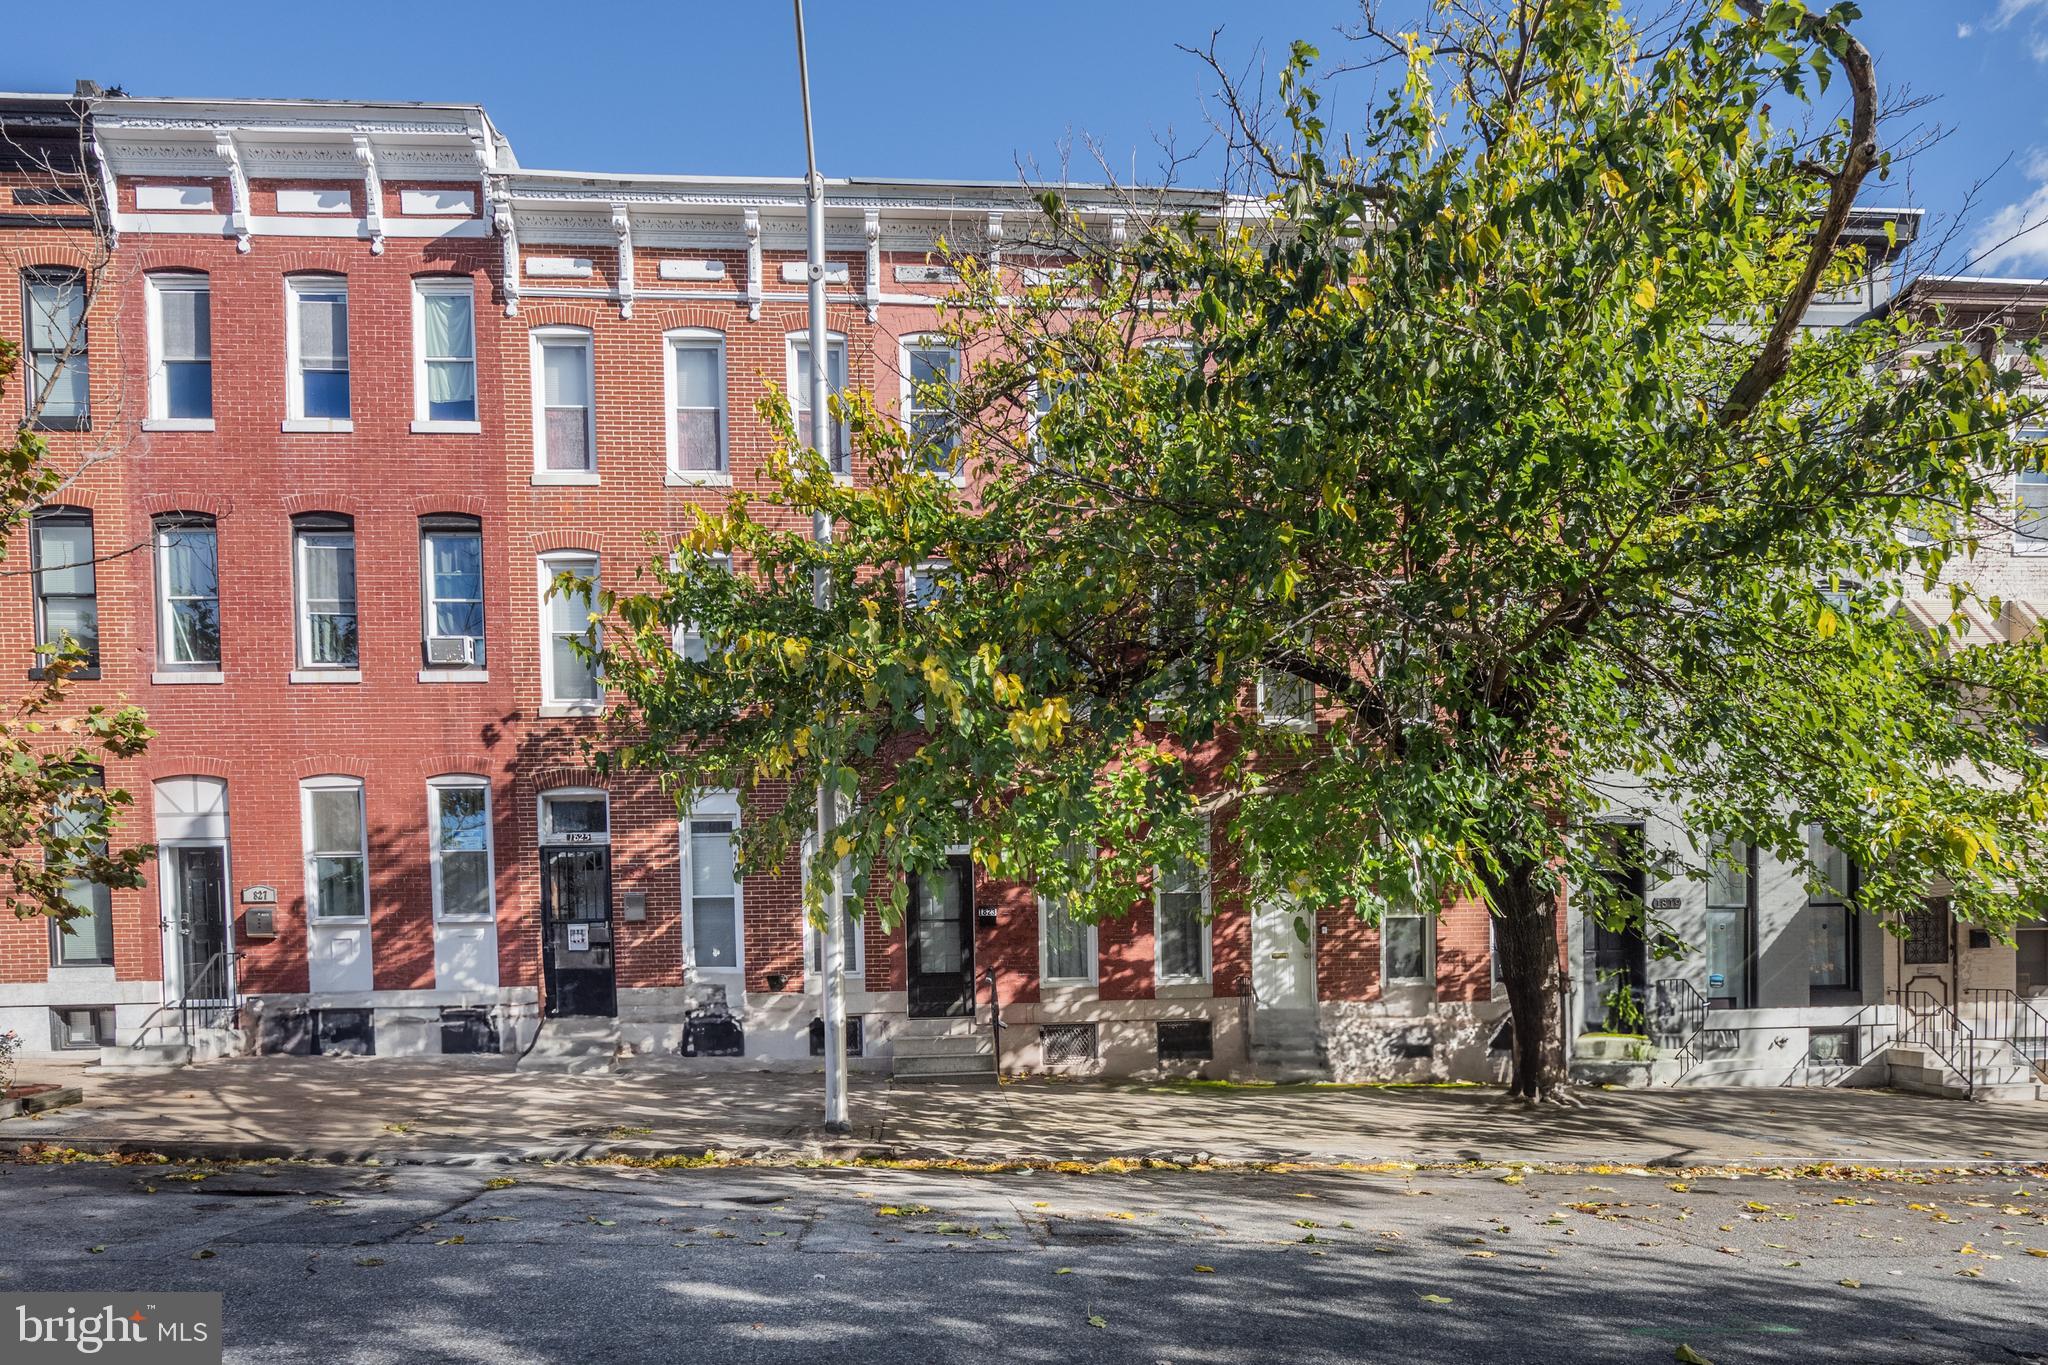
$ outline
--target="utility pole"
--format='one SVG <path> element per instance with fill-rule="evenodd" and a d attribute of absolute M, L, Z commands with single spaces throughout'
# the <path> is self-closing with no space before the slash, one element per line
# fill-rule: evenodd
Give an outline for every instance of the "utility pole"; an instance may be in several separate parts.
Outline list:
<path fill-rule="evenodd" d="M 827 841 L 837 824 L 837 791 L 823 767 L 828 756 L 822 747 L 818 751 L 821 772 L 817 792 L 812 871 L 823 868 L 825 925 L 822 938 L 822 1005 L 825 1070 L 825 1131 L 835 1135 L 850 1133 L 846 1067 L 843 891 L 839 877 L 840 862 Z M 806 155 L 807 257 L 810 376 L 810 438 L 812 447 L 830 462 L 829 347 L 825 296 L 824 181 L 818 170 L 813 129 L 802 0 L 793 0 Z M 814 605 L 821 613 L 831 605 L 830 575 L 822 566 L 814 575 Z M 831 517 L 821 511 L 813 517 L 813 536 L 820 546 L 830 546 L 833 530 Z"/>

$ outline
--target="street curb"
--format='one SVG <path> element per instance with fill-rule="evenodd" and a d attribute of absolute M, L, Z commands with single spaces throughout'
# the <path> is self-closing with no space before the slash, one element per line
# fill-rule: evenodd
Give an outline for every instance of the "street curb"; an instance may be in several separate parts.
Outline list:
<path fill-rule="evenodd" d="M 949 1163 L 1059 1167 L 1127 1163 L 1136 1171 L 1200 1165 L 1222 1171 L 1283 1166 L 1340 1173 L 1347 1168 L 1412 1166 L 1423 1169 L 1555 1166 L 1637 1168 L 1654 1173 L 1707 1168 L 1750 1172 L 1826 1166 L 1891 1170 L 1987 1170 L 2044 1164 L 2044 1157 L 1970 1155 L 1966 1157 L 1780 1154 L 1758 1154 L 1733 1161 L 1668 1154 L 1649 1158 L 1547 1154 L 1507 1154 L 1483 1157 L 1443 1154 L 1305 1154 L 1298 1151 L 1157 1152 L 1099 1149 L 1051 1152 L 956 1150 L 882 1142 L 758 1142 L 677 1144 L 628 1141 L 539 1142 L 463 1148 L 400 1146 L 333 1147 L 260 1140 L 204 1140 L 180 1138 L 33 1137 L 0 1131 L 0 1161 L 36 1149 L 114 1156 L 158 1155 L 170 1161 L 297 1162 L 378 1167 L 415 1166 L 457 1168 L 515 1165 L 713 1160 L 718 1163 Z"/>
<path fill-rule="evenodd" d="M 35 1114 L 82 1103 L 84 1098 L 82 1088 L 77 1086 L 57 1086 L 0 1100 L 0 1120 Z"/>

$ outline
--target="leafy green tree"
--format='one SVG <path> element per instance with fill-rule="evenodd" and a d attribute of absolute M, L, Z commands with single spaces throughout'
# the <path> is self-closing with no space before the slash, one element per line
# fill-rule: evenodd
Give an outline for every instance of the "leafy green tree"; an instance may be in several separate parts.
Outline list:
<path fill-rule="evenodd" d="M 1963 919 L 2000 929 L 2043 900 L 2047 768 L 2026 727 L 2048 704 L 2048 654 L 2038 642 L 1996 647 L 1969 633 L 1972 557 L 2009 506 L 2002 480 L 2036 460 L 2013 436 L 2036 412 L 2026 368 L 1998 365 L 1932 320 L 1894 313 L 1845 331 L 1802 330 L 1811 299 L 1869 268 L 1841 234 L 1878 149 L 1874 73 L 1851 7 L 1737 0 L 1712 15 L 1639 27 L 1606 0 L 1505 0 L 1494 12 L 1459 4 L 1431 32 L 1395 37 L 1390 89 L 1341 141 L 1324 123 L 1313 49 L 1298 45 L 1281 78 L 1278 136 L 1233 98 L 1264 193 L 1220 215 L 1144 214 L 1130 242 L 1105 242 L 1055 195 L 1038 242 L 1005 241 L 1005 275 L 962 253 L 962 291 L 941 320 L 970 357 L 948 436 L 905 432 L 858 401 L 846 412 L 872 486 L 839 486 L 787 427 L 776 492 L 734 501 L 656 556 L 645 589 L 610 599 L 604 667 L 625 698 L 604 761 L 658 772 L 674 791 L 737 785 L 765 811 L 746 833 L 749 864 L 780 861 L 811 819 L 811 784 L 821 769 L 857 801 L 833 842 L 860 876 L 933 867 L 968 832 L 985 867 L 1076 898 L 1084 918 L 1121 914 L 1144 897 L 1154 866 L 1234 846 L 1254 913 L 1345 906 L 1366 917 L 1472 895 L 1489 905 L 1515 1030 L 1514 1093 L 1529 1100 L 1563 1097 L 1559 911 L 1568 894 L 1614 922 L 1643 912 L 1605 893 L 1598 823 L 1617 798 L 1671 803 L 1698 838 L 1737 836 L 1807 868 L 1810 823 L 1863 867 L 1859 909 L 1895 922 L 1941 877 Z M 1848 117 L 1801 133 L 1773 112 L 1845 85 Z M 1314 697 L 1316 726 L 1260 724 L 1251 702 Z M 1909 588 L 1942 595 L 1931 631 L 1898 609 Z M 799 526 L 816 509 L 842 528 L 821 548 Z M 902 879 L 863 903 L 900 916 Z M 703 648 L 675 649 L 675 622 L 692 621 Z M 826 609 L 810 599 L 818 568 L 836 589 Z"/>
<path fill-rule="evenodd" d="M 72 894 L 81 882 L 128 888 L 141 885 L 147 845 L 117 846 L 116 822 L 132 800 L 126 790 L 102 784 L 106 760 L 141 754 L 151 734 L 138 707 L 77 706 L 70 699 L 70 678 L 86 662 L 86 653 L 70 642 L 41 657 L 42 676 L 0 721 L 0 863 L 4 863 L 7 908 L 19 919 L 46 916 L 64 923 L 81 911 Z M 64 481 L 42 437 L 26 423 L 0 446 L 0 563 L 11 535 Z M 0 395 L 16 371 L 19 352 L 13 344 L 0 339 Z"/>

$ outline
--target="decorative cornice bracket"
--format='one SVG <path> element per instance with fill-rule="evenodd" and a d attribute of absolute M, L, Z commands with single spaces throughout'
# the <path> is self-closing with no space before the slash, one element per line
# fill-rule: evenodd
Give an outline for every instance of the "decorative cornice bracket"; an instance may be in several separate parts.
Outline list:
<path fill-rule="evenodd" d="M 877 209 L 864 210 L 863 231 L 866 249 L 865 289 L 866 318 L 869 323 L 877 322 L 881 288 L 880 215 Z"/>
<path fill-rule="evenodd" d="M 492 224 L 501 239 L 503 287 L 506 317 L 517 317 L 519 310 L 519 286 L 521 265 L 514 214 L 509 198 L 501 188 L 493 190 L 487 178 L 486 191 L 492 203 Z"/>
<path fill-rule="evenodd" d="M 352 137 L 355 157 L 363 168 L 365 204 L 365 222 L 370 238 L 372 255 L 381 255 L 385 250 L 382 187 L 375 152 L 367 136 L 357 134 Z"/>
<path fill-rule="evenodd" d="M 764 294 L 760 215 L 756 209 L 746 209 L 743 218 L 744 232 L 747 244 L 747 273 L 746 296 L 749 321 L 759 321 Z"/>
<path fill-rule="evenodd" d="M 215 147 L 218 155 L 226 165 L 231 188 L 231 208 L 227 226 L 235 237 L 237 252 L 246 253 L 251 250 L 250 205 L 250 190 L 238 148 L 231 133 L 218 130 L 215 134 Z"/>
<path fill-rule="evenodd" d="M 611 210 L 611 223 L 617 240 L 616 251 L 616 281 L 621 318 L 632 319 L 635 291 L 635 273 L 631 220 L 628 210 L 623 204 L 614 203 Z"/>

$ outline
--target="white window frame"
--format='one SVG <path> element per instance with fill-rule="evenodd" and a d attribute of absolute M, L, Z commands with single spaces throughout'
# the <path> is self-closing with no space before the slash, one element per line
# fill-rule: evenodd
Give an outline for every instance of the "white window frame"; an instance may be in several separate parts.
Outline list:
<path fill-rule="evenodd" d="M 1098 926 L 1092 922 L 1082 924 L 1085 936 L 1085 953 L 1088 969 L 1085 975 L 1077 977 L 1053 976 L 1050 969 L 1047 914 L 1057 906 L 1053 898 L 1040 893 L 1036 898 L 1039 918 L 1038 937 L 1040 984 L 1046 987 L 1097 987 L 1100 979 L 1100 962 Z"/>
<path fill-rule="evenodd" d="M 494 922 L 496 913 L 493 802 L 489 778 L 474 774 L 444 774 L 428 779 L 428 833 L 433 911 L 436 922 L 473 923 Z M 440 804 L 443 793 L 450 790 L 480 790 L 484 796 L 483 812 L 485 875 L 488 909 L 481 914 L 454 914 L 447 912 L 444 906 L 442 875 L 443 850 L 440 838 Z"/>
<path fill-rule="evenodd" d="M 335 677 L 360 677 L 362 645 L 361 634 L 360 581 L 357 571 L 357 538 L 354 524 L 351 519 L 346 527 L 293 524 L 291 529 L 293 569 L 292 579 L 295 637 L 295 673 L 313 673 Z M 314 661 L 310 656 L 312 634 L 306 553 L 313 538 L 347 537 L 352 579 L 356 579 L 357 595 L 350 605 L 357 624 L 357 657 L 353 662 L 339 663 Z"/>
<path fill-rule="evenodd" d="M 694 621 L 677 621 L 673 627 L 671 645 L 673 652 L 680 658 L 687 660 L 687 642 L 693 636 L 703 641 Z M 733 570 L 730 554 L 722 552 L 716 552 L 702 557 L 702 561 L 707 567 L 730 574 Z M 671 554 L 669 561 L 671 572 L 680 572 L 683 561 L 681 554 Z M 704 647 L 707 663 L 710 657 L 710 646 L 705 642 Z"/>
<path fill-rule="evenodd" d="M 2021 528 L 2026 521 L 2021 491 L 2023 473 L 2014 473 L 2012 493 L 2014 505 L 2012 552 L 2015 557 L 2048 556 L 2048 534 L 2026 535 Z M 2015 438 L 2017 442 L 2037 444 L 2048 440 L 2048 430 L 2028 429 L 2016 433 Z M 2048 471 L 2033 474 L 2034 485 L 2048 496 Z M 2048 506 L 2043 507 L 2043 518 L 2048 521 Z"/>
<path fill-rule="evenodd" d="M 167 431 L 215 431 L 215 417 L 195 418 L 170 416 L 162 307 L 164 293 L 202 293 L 208 295 L 209 321 L 209 339 L 211 330 L 210 308 L 211 292 L 210 275 L 198 272 L 156 272 L 145 276 L 147 308 L 147 341 L 149 372 L 149 414 L 143 429 Z M 207 361 L 211 365 L 211 340 Z"/>
<path fill-rule="evenodd" d="M 822 945 L 817 928 L 804 913 L 800 917 L 803 928 L 803 963 L 807 990 L 821 990 L 822 972 L 812 966 L 814 957 L 822 959 Z M 864 939 L 867 917 L 865 912 L 855 920 L 847 937 L 844 970 L 847 977 L 865 979 L 866 971 Z M 852 883 L 852 863 L 850 854 L 844 863 L 840 888 L 840 914 L 846 915 L 846 902 Z M 809 866 L 815 847 L 815 832 L 806 832 L 801 845 L 803 880 L 809 881 Z"/>
<path fill-rule="evenodd" d="M 158 642 L 155 669 L 159 672 L 218 677 L 224 669 L 226 629 L 220 619 L 223 600 L 220 567 L 220 538 L 217 518 L 203 513 L 199 523 L 181 524 L 174 522 L 175 513 L 155 518 L 151 530 L 155 572 L 153 586 Z M 216 622 L 221 626 L 217 643 L 221 657 L 211 660 L 186 661 L 173 658 L 170 651 L 175 637 L 168 565 L 169 533 L 173 531 L 205 529 L 212 534 L 215 553 L 216 592 L 213 598 Z"/>
<path fill-rule="evenodd" d="M 1161 924 L 1163 896 L 1165 891 L 1164 869 L 1156 864 L 1153 868 L 1152 910 L 1153 916 L 1154 978 L 1158 986 L 1188 986 L 1206 984 L 1213 980 L 1213 868 L 1208 864 L 1211 853 L 1211 835 L 1205 826 L 1202 843 L 1204 864 L 1191 870 L 1200 878 L 1200 904 L 1198 910 L 1201 952 L 1200 976 L 1169 975 L 1163 970 Z"/>
<path fill-rule="evenodd" d="M 602 788 L 578 786 L 548 788 L 536 794 L 536 843 L 543 847 L 596 846 L 609 846 L 611 842 L 610 792 Z M 547 812 L 549 804 L 557 799 L 598 800 L 603 805 L 605 826 L 603 833 L 564 834 L 550 833 Z"/>
<path fill-rule="evenodd" d="M 798 427 L 797 436 L 799 448 L 807 447 L 811 433 L 800 407 L 810 399 L 807 390 L 799 398 L 798 367 L 797 355 L 799 348 L 809 350 L 810 332 L 789 332 L 785 337 L 786 385 L 793 419 Z M 852 387 L 851 354 L 847 336 L 842 332 L 828 331 L 826 342 L 826 365 L 828 400 L 831 394 L 830 373 L 830 356 L 836 349 L 842 357 L 843 385 L 840 392 L 843 397 Z M 845 455 L 846 470 L 833 470 L 834 478 L 850 483 L 852 466 L 849 427 L 843 416 L 833 423 L 838 445 Z"/>
<path fill-rule="evenodd" d="M 934 583 L 932 597 L 936 598 L 950 572 L 955 567 L 951 561 L 943 558 L 928 558 L 905 570 L 903 586 L 905 605 L 912 610 L 920 610 L 925 604 L 918 596 L 917 586 L 920 576 L 928 578 Z"/>
<path fill-rule="evenodd" d="M 1382 912 L 1380 931 L 1380 980 L 1383 993 L 1389 987 L 1409 988 L 1433 987 L 1436 977 L 1436 917 L 1413 909 L 1390 906 Z M 1419 919 L 1422 923 L 1422 974 L 1418 976 L 1393 976 L 1389 968 L 1388 936 L 1385 923 L 1391 919 Z"/>
<path fill-rule="evenodd" d="M 685 972 L 713 976 L 722 981 L 744 980 L 746 960 L 744 882 L 735 856 L 733 883 L 733 909 L 735 960 L 730 966 L 705 966 L 698 962 L 694 917 L 692 819 L 730 819 L 735 845 L 741 828 L 742 810 L 738 792 L 730 788 L 696 792 L 690 803 L 688 813 L 678 824 L 680 852 L 681 926 Z"/>
<path fill-rule="evenodd" d="M 568 570 L 570 564 L 589 564 L 592 571 L 586 576 L 592 584 L 593 598 L 601 585 L 601 557 L 597 552 L 577 549 L 547 551 L 537 557 L 540 624 L 542 701 L 544 715 L 599 714 L 604 708 L 604 687 L 601 673 L 597 678 L 599 695 L 594 699 L 562 698 L 556 693 L 553 663 L 553 644 L 557 634 L 548 619 L 555 602 L 548 594 L 556 575 Z M 593 644 L 602 645 L 602 627 L 594 622 L 590 628 Z"/>
<path fill-rule="evenodd" d="M 353 310 L 347 276 L 331 273 L 307 273 L 285 277 L 287 365 L 286 387 L 287 415 L 281 430 L 302 433 L 352 432 L 355 407 L 353 338 L 349 337 L 350 416 L 346 418 L 310 418 L 305 415 L 301 356 L 300 295 L 304 293 L 339 293 L 343 296 L 345 324 L 352 332 Z"/>
<path fill-rule="evenodd" d="M 679 486 L 703 485 L 728 486 L 732 483 L 729 432 L 729 377 L 725 334 L 714 329 L 691 327 L 666 331 L 663 341 L 664 419 L 666 454 L 666 483 Z M 715 358 L 717 403 L 718 469 L 710 471 L 681 469 L 678 463 L 680 446 L 676 418 L 678 389 L 677 376 L 678 354 L 686 350 L 710 352 Z"/>
<path fill-rule="evenodd" d="M 327 775 L 303 779 L 300 783 L 301 802 L 302 872 L 308 924 L 368 923 L 372 880 L 367 856 L 369 836 L 364 784 L 360 777 Z M 355 796 L 361 841 L 356 855 L 362 863 L 362 906 L 353 914 L 328 914 L 319 907 L 316 859 L 321 854 L 313 847 L 312 792 L 337 790 L 352 792 Z"/>
<path fill-rule="evenodd" d="M 488 645 L 489 619 L 482 523 L 480 518 L 470 518 L 471 526 L 458 530 L 453 523 L 438 527 L 431 525 L 434 517 L 420 518 L 418 541 L 420 563 L 422 676 L 483 676 L 488 663 Z M 479 584 L 478 606 L 483 616 L 483 634 L 475 637 L 443 636 L 437 631 L 437 598 L 434 592 L 432 542 L 442 538 L 452 539 L 459 536 L 476 540 L 478 554 Z M 477 660 L 467 665 L 437 665 L 426 663 L 425 642 L 444 638 L 473 638 L 478 641 Z"/>
<path fill-rule="evenodd" d="M 959 344 L 942 334 L 909 334 L 900 339 L 898 350 L 898 369 L 900 385 L 899 417 L 907 436 L 914 416 L 926 409 L 914 408 L 915 394 L 912 378 L 911 352 L 944 350 L 951 355 L 949 383 L 958 388 L 964 371 L 964 361 Z M 951 469 L 943 475 L 956 484 L 965 482 L 965 469 L 955 457 Z M 957 457 L 961 442 L 956 431 L 948 455 Z"/>
<path fill-rule="evenodd" d="M 477 381 L 480 369 L 474 282 L 466 277 L 426 277 L 414 279 L 412 306 L 413 383 L 415 394 L 415 411 L 410 430 L 414 433 L 481 433 L 481 388 Z M 429 416 L 429 358 L 426 353 L 426 298 L 431 295 L 459 296 L 468 300 L 471 314 L 471 334 L 472 406 L 476 415 L 469 419 L 434 419 Z"/>
<path fill-rule="evenodd" d="M 1314 734 L 1318 727 L 1315 714 L 1316 692 L 1314 685 L 1292 675 L 1281 675 L 1278 670 L 1260 667 L 1256 681 L 1256 702 L 1260 723 L 1264 728 Z M 1306 688 L 1306 714 L 1292 715 L 1273 709 L 1269 702 L 1270 679 L 1276 676 L 1285 676 L 1290 682 Z"/>
<path fill-rule="evenodd" d="M 595 390 L 594 335 L 590 328 L 565 325 L 546 325 L 529 330 L 529 362 L 532 403 L 533 483 L 537 485 L 577 485 L 599 483 L 597 446 L 595 436 L 596 395 Z M 585 432 L 587 464 L 584 470 L 560 470 L 547 468 L 544 350 L 549 345 L 579 344 L 584 354 L 586 392 L 590 401 L 586 404 Z"/>

